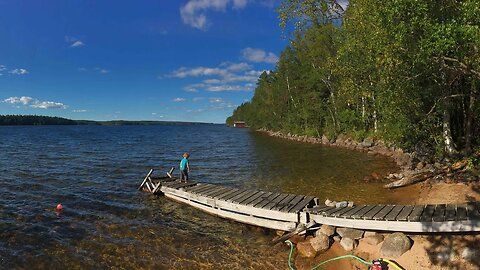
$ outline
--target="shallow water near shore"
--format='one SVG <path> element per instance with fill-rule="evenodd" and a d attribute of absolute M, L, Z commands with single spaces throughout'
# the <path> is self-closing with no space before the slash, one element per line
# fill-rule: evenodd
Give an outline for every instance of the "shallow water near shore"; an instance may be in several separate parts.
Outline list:
<path fill-rule="evenodd" d="M 251 227 L 215 217 L 164 198 L 137 191 L 138 186 L 150 168 L 155 168 L 158 174 L 163 174 L 172 166 L 177 166 L 183 151 L 190 151 L 191 179 L 230 186 L 316 196 L 321 200 L 350 200 L 360 203 L 388 203 L 392 194 L 382 188 L 382 183 L 366 183 L 363 179 L 373 172 L 384 174 L 395 170 L 395 164 L 385 158 L 342 149 L 287 141 L 244 129 L 234 129 L 219 125 L 182 125 L 178 126 L 38 126 L 0 127 L 0 240 L 0 269 L 100 269 L 104 268 L 207 269 L 228 269 L 249 268 L 260 269 L 285 268 L 288 252 L 279 255 L 277 250 L 271 248 L 271 236 Z M 53 210 L 61 202 L 66 210 L 57 215 Z"/>

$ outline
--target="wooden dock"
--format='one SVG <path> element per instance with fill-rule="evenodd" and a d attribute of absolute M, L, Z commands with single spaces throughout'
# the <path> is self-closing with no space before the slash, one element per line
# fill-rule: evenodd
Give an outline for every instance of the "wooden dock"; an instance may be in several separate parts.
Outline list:
<path fill-rule="evenodd" d="M 442 204 L 436 205 L 356 205 L 352 207 L 331 207 L 319 204 L 317 197 L 248 189 L 240 189 L 207 183 L 187 182 L 181 182 L 172 177 L 152 177 L 153 170 L 151 170 L 139 188 L 155 194 L 162 194 L 169 198 L 192 206 L 211 214 L 249 224 L 279 230 L 292 231 L 299 226 L 303 226 L 314 223 L 367 230 L 410 232 L 480 232 L 480 202 L 475 202 L 459 205 Z"/>

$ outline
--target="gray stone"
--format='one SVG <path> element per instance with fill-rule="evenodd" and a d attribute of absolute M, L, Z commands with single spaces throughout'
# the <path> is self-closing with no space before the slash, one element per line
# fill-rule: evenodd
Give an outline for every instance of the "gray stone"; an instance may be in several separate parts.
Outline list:
<path fill-rule="evenodd" d="M 364 238 L 360 241 L 367 243 L 366 244 L 375 246 L 382 242 L 384 240 L 384 236 L 380 234 L 376 234 L 367 236 L 365 232 Z"/>
<path fill-rule="evenodd" d="M 316 235 L 320 233 L 321 233 L 327 236 L 331 236 L 335 234 L 335 227 L 330 225 L 324 225 L 326 224 L 322 225 L 320 229 L 316 232 Z"/>
<path fill-rule="evenodd" d="M 323 135 L 321 139 L 321 143 L 324 144 L 330 144 L 330 142 L 328 138 L 326 137 L 328 136 Z"/>
<path fill-rule="evenodd" d="M 343 238 L 359 239 L 363 237 L 364 231 L 350 228 L 337 228 L 337 233 Z"/>
<path fill-rule="evenodd" d="M 340 244 L 343 248 L 344 250 L 349 251 L 353 250 L 354 249 L 358 246 L 358 241 L 354 239 L 348 238 L 342 238 L 340 242 Z"/>
<path fill-rule="evenodd" d="M 335 205 L 336 208 L 346 207 L 348 206 L 348 202 L 346 201 L 340 201 L 342 202 L 337 202 Z"/>
<path fill-rule="evenodd" d="M 336 203 L 337 203 L 336 201 L 332 201 L 328 199 L 325 201 L 325 205 L 331 207 L 335 207 Z"/>
<path fill-rule="evenodd" d="M 328 236 L 322 233 L 320 233 L 311 239 L 309 241 L 312 247 L 316 252 L 316 254 L 326 251 L 330 246 L 330 240 Z"/>
<path fill-rule="evenodd" d="M 422 162 L 418 162 L 416 166 L 416 169 L 420 170 L 424 168 L 425 164 Z"/>
<path fill-rule="evenodd" d="M 352 201 L 348 201 L 348 205 L 346 206 L 351 207 L 355 206 L 354 205 L 354 202 Z"/>
<path fill-rule="evenodd" d="M 364 147 L 369 147 L 373 146 L 374 142 L 375 141 L 371 138 L 365 138 L 362 143 L 361 145 Z"/>
<path fill-rule="evenodd" d="M 411 248 L 411 241 L 405 234 L 401 233 L 394 233 L 389 235 L 385 238 L 385 239 L 380 249 L 380 252 L 381 256 L 388 257 L 398 257 L 400 256 Z"/>
<path fill-rule="evenodd" d="M 335 235 L 333 238 L 334 241 L 337 242 L 341 241 L 341 237 L 339 235 Z"/>

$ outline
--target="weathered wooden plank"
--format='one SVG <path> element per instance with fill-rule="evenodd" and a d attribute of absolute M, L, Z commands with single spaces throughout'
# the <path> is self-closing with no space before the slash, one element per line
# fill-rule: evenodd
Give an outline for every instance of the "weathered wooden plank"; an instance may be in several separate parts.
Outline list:
<path fill-rule="evenodd" d="M 353 207 L 344 207 L 343 209 L 334 213 L 332 213 L 332 216 L 336 217 L 340 217 L 343 214 L 349 211 L 351 211 Z"/>
<path fill-rule="evenodd" d="M 350 210 L 346 212 L 339 216 L 342 218 L 351 218 L 351 216 L 359 211 L 364 208 L 368 206 L 365 205 L 356 205 L 352 207 L 351 208 Z"/>
<path fill-rule="evenodd" d="M 408 217 L 408 221 L 412 222 L 416 222 L 419 221 L 422 214 L 424 210 L 425 206 L 423 205 L 415 205 L 412 211 Z"/>
<path fill-rule="evenodd" d="M 231 189 L 227 187 L 222 187 L 222 188 L 215 190 L 211 190 L 207 192 L 201 194 L 204 196 L 211 197 L 211 198 L 215 198 L 217 195 L 222 194 Z"/>
<path fill-rule="evenodd" d="M 208 189 L 214 186 L 215 185 L 209 184 L 201 184 L 203 185 L 198 185 L 198 187 L 187 190 L 189 192 L 193 193 L 197 193 L 204 190 Z"/>
<path fill-rule="evenodd" d="M 435 222 L 441 222 L 445 221 L 445 215 L 446 205 L 442 204 L 436 206 L 434 213 L 432 217 L 432 220 Z"/>
<path fill-rule="evenodd" d="M 478 202 L 471 202 L 467 203 L 467 215 L 469 220 L 475 220 L 480 219 L 480 206 Z"/>
<path fill-rule="evenodd" d="M 323 215 L 326 216 L 334 217 L 333 214 L 344 209 L 344 208 L 348 208 L 346 207 L 342 207 L 336 208 L 336 207 L 322 212 Z"/>
<path fill-rule="evenodd" d="M 204 183 L 197 183 L 197 185 L 195 186 L 185 188 L 184 191 L 186 191 L 190 192 L 191 190 L 195 190 L 200 188 L 204 186 Z"/>
<path fill-rule="evenodd" d="M 367 220 L 372 220 L 375 215 L 385 207 L 385 205 L 376 205 L 376 206 L 362 216 L 361 218 Z"/>
<path fill-rule="evenodd" d="M 301 211 L 304 208 L 313 202 L 315 198 L 314 196 L 305 196 L 303 199 L 288 211 L 290 213 Z"/>
<path fill-rule="evenodd" d="M 260 208 L 262 208 L 269 203 L 274 199 L 282 194 L 278 193 L 272 193 L 271 195 L 266 198 L 255 205 L 255 207 Z"/>
<path fill-rule="evenodd" d="M 209 193 L 213 191 L 217 191 L 221 189 L 223 187 L 216 185 L 212 185 L 212 186 L 206 189 L 200 191 L 196 191 L 195 193 L 203 195 L 204 194 L 205 194 Z"/>
<path fill-rule="evenodd" d="M 138 189 L 139 190 L 141 190 L 142 189 L 144 185 L 147 181 L 153 172 L 155 170 L 151 169 L 150 170 L 149 172 L 142 182 Z"/>
<path fill-rule="evenodd" d="M 267 209 L 271 209 L 278 204 L 290 194 L 281 194 L 278 196 L 270 202 L 261 208 Z"/>
<path fill-rule="evenodd" d="M 241 203 L 241 204 L 246 205 L 247 205 L 253 201 L 264 195 L 267 192 L 261 191 L 258 192 L 251 197 L 247 199 L 242 202 Z"/>
<path fill-rule="evenodd" d="M 270 209 L 275 210 L 279 210 L 288 205 L 290 201 L 292 201 L 297 195 L 292 194 L 288 194 L 288 196 L 286 197 L 278 203 L 273 207 Z"/>
<path fill-rule="evenodd" d="M 249 190 L 249 192 L 244 194 L 244 195 L 232 201 L 235 203 L 240 203 L 244 201 L 255 194 L 259 192 L 258 190 Z"/>
<path fill-rule="evenodd" d="M 192 186 L 193 186 L 197 184 L 196 182 L 192 181 L 188 182 L 182 182 L 174 183 L 176 184 L 169 186 L 176 189 L 178 189 L 183 187 Z"/>
<path fill-rule="evenodd" d="M 229 187 L 225 189 L 214 193 L 209 195 L 211 196 L 210 197 L 217 199 L 218 199 L 218 197 L 228 193 L 234 190 L 237 190 L 230 187 Z"/>
<path fill-rule="evenodd" d="M 388 221 L 395 221 L 397 216 L 402 210 L 405 206 L 401 205 L 397 205 L 390 211 L 391 212 L 387 214 L 384 219 Z"/>
<path fill-rule="evenodd" d="M 232 190 L 225 193 L 221 195 L 219 195 L 215 198 L 217 199 L 226 200 L 226 198 L 228 198 L 232 195 L 236 194 L 242 190 L 234 188 Z"/>
<path fill-rule="evenodd" d="M 223 196 L 223 200 L 228 201 L 230 201 L 230 199 L 246 191 L 242 189 L 238 189 L 236 192 L 232 193 L 231 194 L 224 197 Z"/>
<path fill-rule="evenodd" d="M 259 197 L 254 200 L 253 200 L 246 205 L 250 206 L 255 206 L 255 205 L 269 197 L 269 196 L 273 194 L 272 192 L 267 192 L 263 194 Z"/>
<path fill-rule="evenodd" d="M 387 215 L 387 214 L 391 212 L 391 210 L 396 206 L 392 205 L 388 205 L 383 208 L 383 209 L 373 216 L 373 219 L 376 220 L 384 220 L 384 219 Z"/>
<path fill-rule="evenodd" d="M 465 205 L 457 205 L 457 207 L 456 220 L 459 221 L 468 220 L 467 211 L 467 209 Z"/>
<path fill-rule="evenodd" d="M 360 219 L 363 215 L 371 210 L 376 206 L 373 205 L 367 205 L 367 206 L 363 208 L 357 212 L 353 214 L 352 214 L 350 218 L 356 219 Z"/>
<path fill-rule="evenodd" d="M 436 205 L 427 205 L 424 210 L 421 216 L 420 217 L 420 221 L 423 222 L 430 222 L 432 221 L 432 217 L 434 213 Z"/>
<path fill-rule="evenodd" d="M 450 204 L 449 203 L 446 207 L 445 212 L 445 220 L 448 221 L 455 221 L 456 217 L 456 205 Z"/>
<path fill-rule="evenodd" d="M 323 205 L 317 205 L 310 208 L 307 208 L 306 211 L 310 213 L 315 213 L 313 214 L 321 213 L 322 210 L 330 208 L 329 206 Z"/>
<path fill-rule="evenodd" d="M 302 195 L 298 195 L 293 199 L 286 205 L 282 208 L 278 210 L 284 212 L 289 212 L 289 210 L 295 206 L 297 204 L 304 199 L 305 196 Z"/>
<path fill-rule="evenodd" d="M 250 190 L 241 190 L 243 191 L 234 196 L 226 200 L 229 202 L 232 202 L 237 199 L 251 192 Z"/>
<path fill-rule="evenodd" d="M 408 221 L 408 218 L 411 212 L 413 211 L 414 207 L 415 206 L 405 206 L 399 214 L 397 215 L 396 220 L 399 221 Z"/>

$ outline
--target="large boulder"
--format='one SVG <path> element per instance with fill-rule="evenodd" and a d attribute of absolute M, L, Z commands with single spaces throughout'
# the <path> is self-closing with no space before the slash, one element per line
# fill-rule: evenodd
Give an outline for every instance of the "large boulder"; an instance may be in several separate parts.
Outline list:
<path fill-rule="evenodd" d="M 359 239 L 360 239 L 363 237 L 364 231 L 350 228 L 337 228 L 336 231 L 342 238 Z"/>
<path fill-rule="evenodd" d="M 330 237 L 322 233 L 319 233 L 313 238 L 309 240 L 310 243 L 313 248 L 316 252 L 316 254 L 321 253 L 329 249 L 330 245 Z"/>
<path fill-rule="evenodd" d="M 327 225 L 323 224 L 320 229 L 316 232 L 316 235 L 321 234 L 323 234 L 327 236 L 331 236 L 335 234 L 335 227 L 330 225 Z"/>
<path fill-rule="evenodd" d="M 354 249 L 358 246 L 358 241 L 354 239 L 348 238 L 342 238 L 340 241 L 340 245 L 342 246 L 344 250 L 348 251 L 352 251 Z"/>
<path fill-rule="evenodd" d="M 394 233 L 389 235 L 385 238 L 385 239 L 380 249 L 380 252 L 381 256 L 388 257 L 398 257 L 400 256 L 411 248 L 411 241 L 405 234 L 401 233 Z"/>
<path fill-rule="evenodd" d="M 367 231 L 366 231 L 364 235 L 364 237 L 361 241 L 369 245 L 371 245 L 375 246 L 382 242 L 384 240 L 384 236 L 375 232 Z"/>
<path fill-rule="evenodd" d="M 365 138 L 361 144 L 362 146 L 367 148 L 373 146 L 374 142 L 375 141 L 371 138 Z"/>

